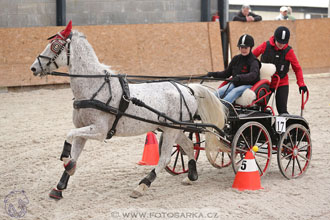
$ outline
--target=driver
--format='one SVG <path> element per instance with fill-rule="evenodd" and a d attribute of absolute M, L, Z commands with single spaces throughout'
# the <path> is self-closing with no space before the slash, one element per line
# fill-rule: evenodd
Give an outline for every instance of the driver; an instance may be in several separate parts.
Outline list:
<path fill-rule="evenodd" d="M 223 79 L 232 76 L 232 78 L 230 82 L 224 86 L 218 89 L 215 94 L 217 97 L 226 101 L 232 103 L 239 97 L 240 97 L 245 90 L 252 87 L 254 84 L 260 80 L 260 70 L 261 64 L 259 60 L 252 54 L 252 49 L 254 45 L 254 41 L 253 37 L 247 34 L 245 34 L 240 37 L 237 45 L 241 54 L 234 56 L 229 65 L 224 71 L 218 72 L 208 72 L 207 76 L 217 78 Z"/>

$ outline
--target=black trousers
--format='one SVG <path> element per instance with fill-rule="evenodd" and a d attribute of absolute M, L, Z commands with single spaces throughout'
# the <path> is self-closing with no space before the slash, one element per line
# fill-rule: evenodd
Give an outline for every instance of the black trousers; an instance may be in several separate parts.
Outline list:
<path fill-rule="evenodd" d="M 289 92 L 289 86 L 288 85 L 284 86 L 278 87 L 276 94 L 275 100 L 276 98 L 276 104 L 277 110 L 279 114 L 288 113 L 287 108 L 287 104 Z"/>

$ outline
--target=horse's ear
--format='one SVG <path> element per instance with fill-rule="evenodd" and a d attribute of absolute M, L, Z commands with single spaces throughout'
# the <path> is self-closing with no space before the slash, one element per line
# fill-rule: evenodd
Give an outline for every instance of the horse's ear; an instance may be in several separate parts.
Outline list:
<path fill-rule="evenodd" d="M 65 39 L 70 35 L 72 28 L 72 21 L 71 19 L 65 29 L 61 32 L 61 34 Z"/>

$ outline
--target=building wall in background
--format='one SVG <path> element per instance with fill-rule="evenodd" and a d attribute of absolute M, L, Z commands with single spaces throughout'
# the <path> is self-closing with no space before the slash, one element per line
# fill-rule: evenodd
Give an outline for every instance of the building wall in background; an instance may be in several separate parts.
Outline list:
<path fill-rule="evenodd" d="M 120 24 L 133 24 L 166 23 L 197 22 L 201 21 L 201 1 L 209 1 L 211 15 L 208 17 L 210 22 L 212 15 L 216 13 L 218 8 L 218 0 L 66 0 L 66 23 L 71 19 L 75 25 L 97 25 Z M 56 0 L 0 0 L 0 27 L 25 27 L 52 26 L 56 26 Z M 296 19 L 313 18 L 322 18 L 327 16 L 327 8 L 313 7 L 303 7 L 293 6 L 293 15 Z M 258 5 L 251 5 L 252 11 L 262 16 L 264 20 L 273 20 L 279 13 L 280 6 Z M 241 5 L 237 5 L 229 4 L 229 21 L 231 21 L 233 16 L 240 10 Z"/>
<path fill-rule="evenodd" d="M 119 24 L 136 24 L 159 23 L 201 22 L 201 0 L 97 0 L 66 0 L 66 21 L 72 20 L 75 25 L 96 25 Z M 0 27 L 25 27 L 48 26 L 56 26 L 56 0 L 0 0 Z M 210 0 L 211 14 L 217 12 L 217 0 Z"/>
<path fill-rule="evenodd" d="M 201 15 L 201 4 L 200 0 L 160 0 L 156 1 L 152 0 L 119 0 L 97 1 L 84 1 L 72 0 L 67 2 L 67 18 L 72 19 L 74 23 L 87 25 L 116 24 L 134 24 L 157 23 L 186 22 L 200 21 Z"/>
<path fill-rule="evenodd" d="M 0 27 L 21 27 L 44 26 L 49 26 L 56 25 L 56 0 L 23 0 L 25 1 L 19 0 L 0 0 Z"/>

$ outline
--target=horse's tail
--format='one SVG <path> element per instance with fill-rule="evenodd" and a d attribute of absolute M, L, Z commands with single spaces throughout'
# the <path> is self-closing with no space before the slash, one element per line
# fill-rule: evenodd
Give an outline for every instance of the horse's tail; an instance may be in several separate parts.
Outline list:
<path fill-rule="evenodd" d="M 199 84 L 190 84 L 189 86 L 194 92 L 194 97 L 196 98 L 198 105 L 197 113 L 200 117 L 203 123 L 213 124 L 219 128 L 223 130 L 226 120 L 226 108 L 214 94 L 206 87 Z M 220 148 L 223 151 L 228 151 L 228 149 L 218 140 L 216 136 L 208 132 L 205 134 L 206 144 L 206 148 L 211 148 L 215 150 Z"/>

